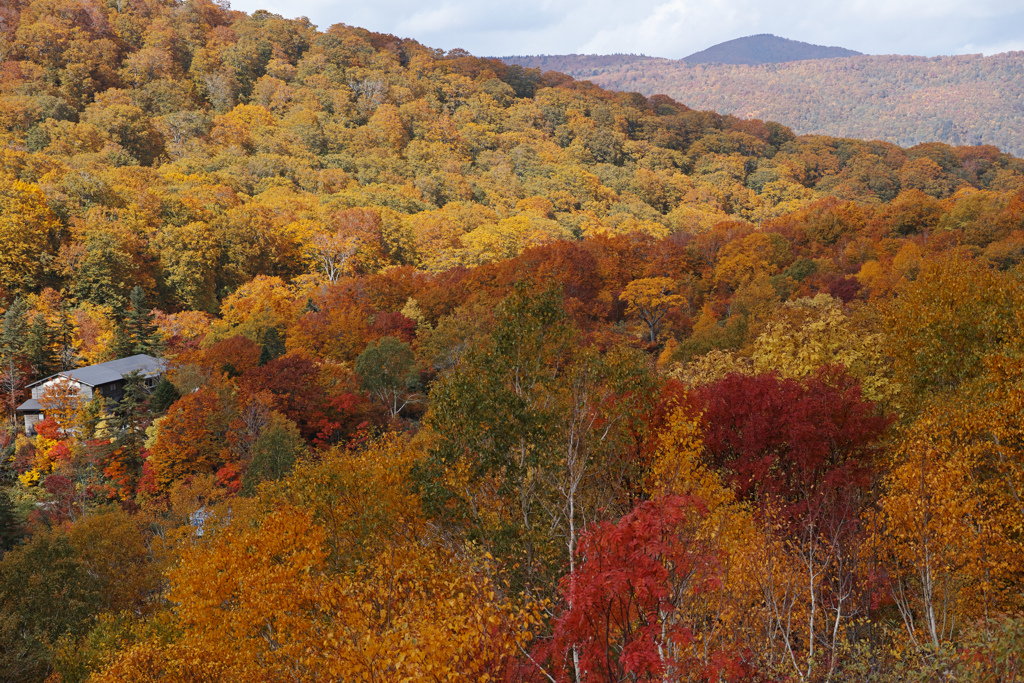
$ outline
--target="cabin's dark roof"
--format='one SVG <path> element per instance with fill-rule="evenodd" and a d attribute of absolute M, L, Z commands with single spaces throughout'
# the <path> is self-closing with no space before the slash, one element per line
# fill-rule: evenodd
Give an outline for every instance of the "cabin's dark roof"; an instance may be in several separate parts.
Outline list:
<path fill-rule="evenodd" d="M 36 399 L 29 399 L 16 408 L 16 412 L 27 412 L 31 413 L 36 412 L 43 412 L 43 407 Z"/>
<path fill-rule="evenodd" d="M 29 385 L 33 387 L 59 376 L 67 377 L 87 386 L 94 387 L 117 381 L 130 372 L 137 371 L 147 377 L 164 373 L 166 361 L 144 354 L 139 354 L 133 356 L 55 374 Z"/>

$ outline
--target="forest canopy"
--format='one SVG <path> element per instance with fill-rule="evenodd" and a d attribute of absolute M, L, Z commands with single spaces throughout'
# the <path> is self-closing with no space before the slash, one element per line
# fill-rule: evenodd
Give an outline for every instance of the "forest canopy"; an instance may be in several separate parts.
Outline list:
<path fill-rule="evenodd" d="M 693 110 L 666 96 L 607 91 L 587 82 L 340 24 L 324 29 L 262 11 L 246 14 L 207 0 L 32 0 L 0 8 L 0 398 L 0 681 L 246 680 L 785 681 L 1011 680 L 1021 672 L 1024 439 L 1019 419 L 1024 399 L 1024 161 L 991 146 L 914 145 L 797 134 L 782 124 Z M 168 361 L 162 377 L 125 374 L 116 397 L 83 393 L 63 372 L 141 353 Z M 28 430 L 17 411 L 35 385 L 44 418 Z"/>

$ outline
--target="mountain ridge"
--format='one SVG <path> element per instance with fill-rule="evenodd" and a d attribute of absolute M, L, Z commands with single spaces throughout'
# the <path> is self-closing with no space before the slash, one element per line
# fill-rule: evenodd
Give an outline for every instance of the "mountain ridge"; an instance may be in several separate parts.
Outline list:
<path fill-rule="evenodd" d="M 691 64 L 773 64 L 807 60 L 839 58 L 857 56 L 864 54 L 844 47 L 818 45 L 767 34 L 756 34 L 722 42 L 683 58 L 681 61 Z"/>
<path fill-rule="evenodd" d="M 577 55 L 504 58 L 505 63 L 560 72 L 611 90 L 640 92 L 646 96 L 663 93 L 690 107 L 748 118 L 776 120 L 798 133 L 880 140 L 909 147 L 924 142 L 993 145 L 1018 156 L 1024 153 L 1024 51 L 989 55 L 962 55 L 935 57 L 892 55 L 869 55 L 757 65 L 689 64 L 683 61 L 637 55 Z"/>

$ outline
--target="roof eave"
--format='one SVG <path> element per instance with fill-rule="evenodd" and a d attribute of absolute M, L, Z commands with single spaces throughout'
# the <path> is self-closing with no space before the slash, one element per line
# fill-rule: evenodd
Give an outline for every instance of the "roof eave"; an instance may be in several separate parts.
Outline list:
<path fill-rule="evenodd" d="M 27 388 L 31 388 L 47 382 L 58 377 L 64 377 L 78 384 L 94 388 L 96 385 L 71 377 L 70 377 L 64 373 L 57 373 L 25 386 Z"/>

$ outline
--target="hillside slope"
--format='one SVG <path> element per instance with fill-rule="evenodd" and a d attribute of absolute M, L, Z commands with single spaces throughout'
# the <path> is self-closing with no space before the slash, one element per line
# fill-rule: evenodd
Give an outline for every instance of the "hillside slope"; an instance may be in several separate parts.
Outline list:
<path fill-rule="evenodd" d="M 158 681 L 554 681 L 698 678 L 702 680 L 862 680 L 867 661 L 881 681 L 926 680 L 941 666 L 952 680 L 1010 680 L 1024 625 L 1023 611 L 1024 435 L 1024 161 L 989 147 L 914 146 L 795 134 L 780 124 L 692 110 L 664 95 L 649 98 L 341 24 L 324 30 L 260 10 L 248 15 L 211 0 L 16 0 L 0 6 L 0 475 L 0 681 L 13 683 Z M 125 375 L 121 401 L 46 377 L 142 353 L 168 359 L 167 375 L 151 390 L 142 375 Z M 935 603 L 918 578 L 934 568 L 948 622 L 964 625 L 933 646 L 925 616 Z M 27 435 L 15 411 L 41 379 L 47 387 L 23 412 L 46 414 Z"/>
<path fill-rule="evenodd" d="M 841 47 L 825 46 L 787 39 L 770 34 L 758 34 L 723 42 L 685 57 L 683 61 L 689 64 L 743 64 L 747 65 L 780 63 L 807 60 L 838 58 L 856 56 L 863 53 Z"/>
<path fill-rule="evenodd" d="M 505 58 L 510 63 L 563 72 L 611 89 L 640 92 L 646 95 L 664 93 L 693 108 L 779 121 L 800 134 L 821 134 L 881 140 L 908 146 L 930 141 L 952 144 L 990 144 L 1017 155 L 1024 154 L 1024 53 L 1012 52 L 991 56 L 967 55 L 930 58 L 907 56 L 865 56 L 764 65 L 689 65 L 683 61 L 629 55 L 614 59 L 573 55 L 561 57 Z"/>

